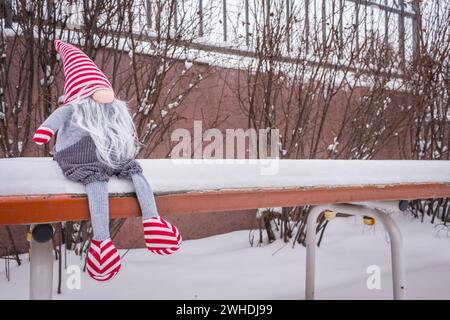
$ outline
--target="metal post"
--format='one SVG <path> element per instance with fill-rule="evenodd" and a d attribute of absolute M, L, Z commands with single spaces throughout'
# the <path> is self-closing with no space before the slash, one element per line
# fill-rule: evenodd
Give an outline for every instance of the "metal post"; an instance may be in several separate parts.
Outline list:
<path fill-rule="evenodd" d="M 52 299 L 53 275 L 53 247 L 52 242 L 53 228 L 48 224 L 44 224 L 33 227 L 31 245 L 30 270 L 30 300 L 48 300 Z"/>
<path fill-rule="evenodd" d="M 329 208 L 331 209 L 334 205 L 324 206 L 326 205 L 313 206 L 308 215 L 307 222 L 306 247 L 306 269 L 305 292 L 305 300 L 314 300 L 315 292 L 315 264 L 316 260 L 315 256 L 316 246 L 317 241 L 316 238 L 316 225 L 317 219 L 321 212 Z"/>
<path fill-rule="evenodd" d="M 223 22 L 223 41 L 226 42 L 227 42 L 227 4 L 226 0 L 223 0 L 222 6 L 223 12 L 223 18 L 222 16 Z"/>
<path fill-rule="evenodd" d="M 291 48 L 291 31 L 293 23 L 293 21 L 291 18 L 291 14 L 290 1 L 292 0 L 286 0 L 286 4 L 285 2 L 286 8 L 286 25 L 285 23 L 286 30 L 286 34 L 287 50 L 290 54 Z"/>
<path fill-rule="evenodd" d="M 313 300 L 315 295 L 315 268 L 316 234 L 316 224 L 318 216 L 325 210 L 331 210 L 336 212 L 362 216 L 369 216 L 380 220 L 389 235 L 391 248 L 391 257 L 393 284 L 393 296 L 395 300 L 401 300 L 405 299 L 405 280 L 406 276 L 402 246 L 403 246 L 401 233 L 397 225 L 393 219 L 383 212 L 376 208 L 370 209 L 359 205 L 341 204 L 326 205 L 314 206 L 309 213 L 307 221 L 306 250 L 306 268 L 305 291 L 305 299 L 309 300 Z"/>
<path fill-rule="evenodd" d="M 405 12 L 404 10 L 405 4 L 404 0 L 400 0 L 399 2 L 401 10 L 401 11 L 398 17 L 398 22 L 399 42 L 399 51 L 401 68 L 404 69 L 406 56 L 405 55 Z"/>
<path fill-rule="evenodd" d="M 406 275 L 403 252 L 403 242 L 400 230 L 394 220 L 388 215 L 380 211 L 375 210 L 376 215 L 375 218 L 379 218 L 389 235 L 391 247 L 391 260 L 392 268 L 393 290 L 393 296 L 395 300 L 403 300 L 406 298 L 405 287 Z"/>
<path fill-rule="evenodd" d="M 249 16 L 249 1 L 247 0 L 245 0 L 245 24 L 246 42 L 246 46 L 249 46 L 250 44 L 250 35 L 249 37 L 250 32 L 249 25 L 250 25 Z"/>
<path fill-rule="evenodd" d="M 418 57 L 416 56 L 420 54 L 420 39 L 422 27 L 421 20 L 420 0 L 414 0 L 412 3 L 412 8 L 414 12 L 414 16 L 412 17 L 413 31 L 412 29 L 413 39 L 413 57 Z"/>
<path fill-rule="evenodd" d="M 327 19 L 326 0 L 322 0 L 322 9 L 321 14 L 322 14 L 321 18 L 322 36 L 322 48 L 325 50 L 327 46 Z"/>
<path fill-rule="evenodd" d="M 309 0 L 305 0 L 304 5 L 305 16 L 304 21 L 305 19 L 304 31 L 305 43 L 305 47 L 306 55 L 308 55 L 309 51 L 309 37 L 310 29 L 309 10 Z"/>
<path fill-rule="evenodd" d="M 152 7 L 151 9 L 152 3 L 151 5 L 151 0 L 146 0 L 146 15 L 147 29 L 150 30 L 151 30 L 152 26 Z"/>
<path fill-rule="evenodd" d="M 201 0 L 199 0 L 199 8 L 198 12 L 199 18 L 199 36 L 202 37 L 204 36 L 204 27 L 203 22 L 204 24 L 203 17 L 203 1 Z"/>

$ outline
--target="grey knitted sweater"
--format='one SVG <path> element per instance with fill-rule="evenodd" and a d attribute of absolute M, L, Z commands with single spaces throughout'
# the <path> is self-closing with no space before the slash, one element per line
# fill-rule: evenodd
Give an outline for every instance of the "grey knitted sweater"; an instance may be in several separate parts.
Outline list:
<path fill-rule="evenodd" d="M 71 122 L 71 118 L 73 111 L 73 105 L 69 104 L 60 107 L 55 110 L 43 123 L 38 130 L 40 129 L 45 130 L 49 129 L 53 132 L 57 132 L 57 138 L 56 143 L 53 150 L 53 153 L 58 152 L 67 148 L 73 145 L 84 137 L 89 135 L 89 133 L 75 124 Z"/>

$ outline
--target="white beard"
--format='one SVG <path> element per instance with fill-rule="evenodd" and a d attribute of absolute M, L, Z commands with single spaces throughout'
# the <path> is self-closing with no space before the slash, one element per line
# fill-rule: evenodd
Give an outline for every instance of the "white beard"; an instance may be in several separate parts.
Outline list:
<path fill-rule="evenodd" d="M 137 137 L 135 127 L 125 102 L 115 99 L 111 104 L 100 104 L 91 98 L 86 98 L 72 103 L 74 110 L 71 121 L 83 130 L 87 131 L 95 143 L 99 160 L 112 168 L 118 168 L 123 163 L 135 157 L 138 149 L 138 142 L 135 137 Z"/>

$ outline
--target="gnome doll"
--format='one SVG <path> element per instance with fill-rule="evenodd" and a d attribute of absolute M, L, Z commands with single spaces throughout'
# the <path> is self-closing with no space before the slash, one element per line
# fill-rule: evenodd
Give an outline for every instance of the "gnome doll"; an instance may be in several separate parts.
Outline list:
<path fill-rule="evenodd" d="M 145 243 L 150 252 L 162 255 L 171 254 L 179 249 L 181 242 L 181 236 L 177 228 L 159 216 L 151 188 L 135 158 L 138 144 L 136 137 L 135 128 L 126 103 L 117 99 L 110 83 L 104 74 L 89 57 L 77 48 L 59 40 L 55 40 L 55 47 L 61 58 L 65 77 L 64 96 L 64 103 L 54 111 L 38 129 L 33 138 L 35 142 L 40 145 L 48 142 L 57 131 L 58 136 L 53 152 L 53 158 L 58 164 L 67 179 L 84 184 L 86 188 L 93 231 L 93 236 L 87 256 L 87 272 L 94 280 L 103 281 L 111 279 L 117 274 L 121 267 L 120 256 L 110 238 L 109 227 L 108 181 L 111 176 L 132 180 L 142 213 Z"/>

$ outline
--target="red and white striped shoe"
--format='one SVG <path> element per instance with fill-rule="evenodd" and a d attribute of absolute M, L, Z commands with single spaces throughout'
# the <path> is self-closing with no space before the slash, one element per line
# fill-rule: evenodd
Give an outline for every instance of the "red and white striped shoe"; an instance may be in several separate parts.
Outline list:
<path fill-rule="evenodd" d="M 89 275 L 94 279 L 98 281 L 106 281 L 112 279 L 119 271 L 121 267 L 120 256 L 117 249 L 112 242 L 110 238 L 103 241 L 93 240 L 92 239 L 90 247 L 88 251 L 87 260 L 87 270 Z"/>
<path fill-rule="evenodd" d="M 173 253 L 179 249 L 182 241 L 181 235 L 176 227 L 160 217 L 148 218 L 150 219 L 143 220 L 144 234 L 146 245 L 149 250 L 154 253 L 162 255 L 169 255 Z"/>

